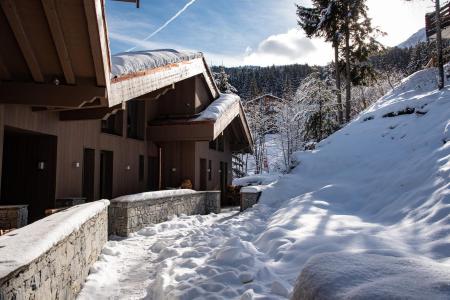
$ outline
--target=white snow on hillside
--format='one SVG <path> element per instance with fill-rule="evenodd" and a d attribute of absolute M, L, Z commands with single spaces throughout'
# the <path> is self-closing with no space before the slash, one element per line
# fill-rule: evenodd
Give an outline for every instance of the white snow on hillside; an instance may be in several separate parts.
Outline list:
<path fill-rule="evenodd" d="M 297 278 L 301 274 L 296 292 L 305 295 L 315 295 L 316 299 L 377 299 L 396 298 L 425 299 L 450 299 L 450 141 L 450 85 L 441 91 L 436 90 L 435 70 L 426 70 L 414 74 L 343 129 L 318 144 L 317 150 L 297 153 L 295 157 L 299 164 L 292 172 L 265 188 L 259 204 L 244 213 L 228 212 L 219 215 L 180 217 L 142 230 L 130 238 L 108 243 L 99 262 L 95 264 L 79 299 L 133 298 L 168 299 L 286 299 L 292 295 Z"/>
<path fill-rule="evenodd" d="M 426 32 L 425 28 L 422 28 L 411 36 L 406 40 L 397 46 L 397 47 L 402 48 L 408 48 L 413 47 L 420 43 L 425 42 L 427 41 Z"/>

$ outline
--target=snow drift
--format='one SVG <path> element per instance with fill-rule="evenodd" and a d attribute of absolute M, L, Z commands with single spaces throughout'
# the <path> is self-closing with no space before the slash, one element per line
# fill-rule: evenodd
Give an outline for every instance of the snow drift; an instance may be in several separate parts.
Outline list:
<path fill-rule="evenodd" d="M 107 246 L 122 251 L 118 256 L 104 258 L 109 264 L 99 263 L 86 285 L 83 298 L 90 294 L 95 299 L 128 295 L 119 291 L 113 295 L 107 287 L 121 284 L 124 291 L 129 291 L 129 278 L 120 278 L 125 274 L 133 274 L 135 266 L 144 266 L 153 273 L 143 273 L 142 297 L 154 299 L 231 299 L 285 299 L 291 297 L 325 299 L 406 298 L 429 299 L 450 298 L 450 85 L 441 91 L 437 91 L 434 68 L 413 74 L 347 126 L 320 143 L 316 150 L 296 153 L 294 158 L 300 163 L 290 174 L 283 176 L 264 189 L 259 204 L 241 214 L 226 213 L 221 216 L 183 217 L 150 227 L 131 238 Z M 100 285 L 112 274 L 119 274 L 105 286 Z M 135 258 L 128 270 L 126 265 L 129 257 Z"/>

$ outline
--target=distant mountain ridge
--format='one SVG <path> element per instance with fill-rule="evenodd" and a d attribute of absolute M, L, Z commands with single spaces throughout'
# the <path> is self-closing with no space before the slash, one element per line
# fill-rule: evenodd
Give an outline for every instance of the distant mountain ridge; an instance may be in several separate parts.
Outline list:
<path fill-rule="evenodd" d="M 426 42 L 427 41 L 426 32 L 425 28 L 422 28 L 411 36 L 406 40 L 397 46 L 399 48 L 410 48 L 415 46 L 422 42 Z"/>

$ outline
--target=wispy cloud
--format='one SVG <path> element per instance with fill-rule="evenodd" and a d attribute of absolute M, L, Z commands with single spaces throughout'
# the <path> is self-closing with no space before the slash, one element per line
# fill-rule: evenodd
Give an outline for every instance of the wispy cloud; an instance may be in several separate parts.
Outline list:
<path fill-rule="evenodd" d="M 197 0 L 190 0 L 186 5 L 173 16 L 168 20 L 161 26 L 143 39 L 145 41 L 149 40 L 150 39 L 161 31 L 165 28 L 172 22 L 177 18 L 193 4 Z M 127 50 L 127 52 L 135 49 L 139 46 L 137 45 Z"/>

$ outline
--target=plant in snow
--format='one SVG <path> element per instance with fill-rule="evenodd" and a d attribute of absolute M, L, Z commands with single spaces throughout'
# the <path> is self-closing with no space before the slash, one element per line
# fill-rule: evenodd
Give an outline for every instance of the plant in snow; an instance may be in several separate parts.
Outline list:
<path fill-rule="evenodd" d="M 305 32 L 308 37 L 312 37 L 316 36 L 320 37 L 324 37 L 326 41 L 332 42 L 335 53 L 335 60 L 334 64 L 335 72 L 336 94 L 337 101 L 338 119 L 339 124 L 343 123 L 342 101 L 341 90 L 341 66 L 339 58 L 339 53 L 341 40 L 340 27 L 342 27 L 342 20 L 339 13 L 337 3 L 333 0 L 329 1 L 314 1 L 313 3 L 314 7 L 311 8 L 297 5 L 298 24 Z"/>
<path fill-rule="evenodd" d="M 267 171 L 267 154 L 265 144 L 266 146 L 266 135 L 273 132 L 276 127 L 274 123 L 273 115 L 269 114 L 266 114 L 265 109 L 259 105 L 252 105 L 247 103 L 245 106 L 245 109 L 250 130 L 252 134 L 254 141 L 253 155 L 255 160 L 255 174 L 260 174 L 266 169 Z"/>
<path fill-rule="evenodd" d="M 296 120 L 300 120 L 304 124 L 303 129 L 303 137 L 305 141 L 312 141 L 319 142 L 331 134 L 339 128 L 338 117 L 338 110 L 333 91 L 333 89 L 329 82 L 325 81 L 320 72 L 315 72 L 306 78 L 297 91 L 294 102 L 297 107 Z"/>

